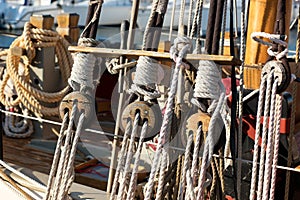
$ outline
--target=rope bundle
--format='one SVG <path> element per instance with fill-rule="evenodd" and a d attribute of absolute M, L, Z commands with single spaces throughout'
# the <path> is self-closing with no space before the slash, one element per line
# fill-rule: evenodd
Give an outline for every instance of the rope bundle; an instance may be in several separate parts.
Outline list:
<path fill-rule="evenodd" d="M 48 103 L 56 103 L 60 102 L 64 95 L 65 95 L 69 88 L 68 86 L 59 92 L 51 93 L 42 91 L 32 86 L 30 79 L 30 67 L 32 67 L 32 62 L 36 54 L 36 48 L 47 47 L 51 47 L 55 46 L 55 50 L 62 77 L 65 83 L 70 75 L 71 67 L 73 63 L 73 59 L 67 49 L 68 45 L 67 41 L 53 31 L 40 29 L 33 27 L 30 23 L 26 23 L 24 29 L 23 35 L 19 37 L 11 44 L 10 48 L 19 47 L 26 50 L 26 55 L 21 56 L 13 55 L 11 51 L 6 51 L 7 55 L 7 59 L 6 64 L 7 68 L 0 85 L 0 100 L 3 105 L 10 107 L 18 106 L 21 103 L 30 111 L 34 113 L 38 116 L 54 116 L 58 114 L 58 110 L 57 107 L 47 107 L 41 102 Z M 13 83 L 17 93 L 17 98 L 11 101 L 9 101 L 5 98 L 4 89 L 10 78 Z M 22 76 L 18 73 L 20 68 L 20 63 L 23 63 L 24 72 Z"/>

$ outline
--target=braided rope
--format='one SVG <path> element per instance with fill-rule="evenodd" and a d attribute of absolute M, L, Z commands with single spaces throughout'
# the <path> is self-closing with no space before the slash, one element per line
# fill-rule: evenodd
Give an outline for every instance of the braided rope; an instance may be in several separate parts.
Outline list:
<path fill-rule="evenodd" d="M 131 177 L 128 191 L 127 200 L 129 200 L 134 199 L 134 195 L 136 190 L 137 178 L 138 170 L 140 159 L 142 149 L 145 136 L 146 136 L 148 125 L 148 121 L 144 122 L 142 127 L 141 134 L 139 141 L 138 146 L 136 153 L 136 157 L 135 159 L 134 166 L 133 168 Z"/>
<path fill-rule="evenodd" d="M 191 149 L 193 142 L 193 136 L 191 133 L 188 138 L 187 144 L 186 146 L 184 158 L 183 169 L 181 171 L 181 177 L 180 181 L 179 194 L 178 198 L 179 200 L 183 200 L 184 198 L 184 194 L 186 186 L 186 176 L 187 171 L 190 167 L 190 155 Z"/>
<path fill-rule="evenodd" d="M 276 97 L 276 110 L 275 117 L 276 125 L 275 123 L 276 128 L 274 142 L 274 152 L 272 166 L 272 173 L 271 182 L 270 195 L 269 199 L 272 200 L 275 198 L 275 185 L 276 181 L 278 156 L 279 152 L 280 134 L 280 123 L 282 104 L 282 96 L 278 95 Z"/>
<path fill-rule="evenodd" d="M 239 158 L 237 162 L 237 187 L 238 199 L 241 199 L 241 195 L 242 175 L 242 161 L 241 163 L 242 155 L 242 145 L 243 147 L 242 141 L 243 133 L 243 129 L 242 125 L 243 125 L 242 119 L 243 115 L 243 103 L 244 83 L 244 70 L 245 50 L 245 0 L 242 0 L 241 3 L 242 3 L 241 8 L 242 6 L 241 19 L 241 59 L 242 63 L 240 67 L 239 73 L 240 77 L 240 82 L 239 86 L 240 86 L 239 90 L 238 111 L 238 118 L 239 122 L 238 127 L 238 158 Z"/>
<path fill-rule="evenodd" d="M 0 100 L 3 105 L 8 106 L 16 106 L 21 103 L 29 110 L 33 112 L 38 116 L 44 115 L 45 116 L 53 116 L 58 114 L 58 109 L 56 108 L 46 107 L 42 105 L 40 101 L 47 103 L 56 103 L 60 101 L 69 89 L 68 86 L 59 92 L 51 93 L 42 91 L 32 86 L 30 82 L 29 69 L 31 67 L 31 63 L 36 54 L 36 48 L 42 47 L 57 46 L 55 48 L 62 74 L 62 79 L 66 81 L 70 74 L 71 64 L 73 61 L 71 56 L 67 49 L 69 44 L 60 36 L 54 31 L 35 28 L 29 23 L 25 23 L 23 34 L 19 37 L 11 44 L 10 49 L 16 47 L 20 47 L 26 50 L 26 55 L 20 56 L 12 55 L 10 51 L 6 51 L 7 55 L 6 63 L 7 69 L 0 84 Z M 16 89 L 18 96 L 14 101 L 10 102 L 5 98 L 4 92 L 4 88 L 10 78 L 12 80 Z M 18 73 L 20 61 L 23 61 L 24 75 L 22 76 Z M 34 44 L 33 40 L 37 40 Z"/>
<path fill-rule="evenodd" d="M 258 101 L 258 105 L 256 121 L 256 128 L 254 145 L 253 158 L 253 162 L 251 180 L 250 193 L 249 200 L 254 200 L 256 195 L 256 186 L 257 174 L 258 156 L 259 144 L 260 134 L 261 130 L 260 119 L 262 115 L 262 111 L 264 98 L 265 90 L 265 85 L 267 77 L 268 76 L 264 75 L 261 80 L 259 97 Z"/>
<path fill-rule="evenodd" d="M 201 136 L 203 132 L 202 131 L 202 125 L 200 125 L 197 130 L 196 135 L 196 139 L 194 149 L 192 161 L 191 171 L 193 175 L 193 184 L 196 184 L 196 181 L 199 175 L 199 171 L 197 167 L 198 165 L 199 157 L 199 153 L 201 141 Z"/>
<path fill-rule="evenodd" d="M 165 181 L 165 177 L 167 172 L 168 166 L 168 161 L 167 163 L 168 157 L 168 152 L 164 149 L 162 149 L 162 156 L 160 166 L 160 170 L 158 184 L 155 200 L 159 200 L 164 199 L 163 193 L 164 191 Z"/>
<path fill-rule="evenodd" d="M 126 156 L 125 168 L 123 174 L 123 175 L 121 178 L 121 182 L 119 187 L 117 199 L 119 200 L 126 199 L 126 195 L 125 188 L 128 184 L 128 175 L 130 171 L 132 158 L 133 158 L 133 150 L 135 142 L 135 139 L 137 135 L 138 129 L 138 123 L 140 118 L 140 114 L 138 113 L 136 113 L 134 121 L 131 135 L 130 140 L 127 157 Z"/>
<path fill-rule="evenodd" d="M 273 84 L 272 88 L 271 97 L 270 102 L 271 100 L 270 113 L 269 123 L 268 134 L 268 139 L 266 147 L 267 147 L 266 152 L 265 170 L 264 177 L 263 190 L 263 194 L 262 198 L 263 200 L 267 200 L 268 198 L 270 186 L 272 167 L 272 163 L 274 151 L 274 143 L 275 129 L 274 125 L 275 123 L 275 118 L 279 118 L 274 116 L 276 115 L 275 114 L 279 115 L 282 113 L 276 113 L 275 107 L 276 101 L 276 95 L 278 84 L 278 78 L 276 78 Z"/>
<path fill-rule="evenodd" d="M 270 104 L 271 88 L 274 70 L 271 70 L 270 74 L 268 75 L 267 82 L 265 99 L 264 108 L 264 112 L 263 127 L 261 145 L 260 157 L 259 176 L 258 183 L 257 200 L 260 200 L 262 197 L 263 186 L 263 182 L 265 166 L 265 161 L 266 147 L 267 135 L 268 125 L 267 127 L 268 122 L 268 118 L 270 111 Z"/>
<path fill-rule="evenodd" d="M 193 19 L 193 9 L 195 1 L 196 0 L 190 0 L 189 9 L 188 24 L 187 33 L 190 34 L 192 22 L 193 22 L 192 17 Z M 197 9 L 195 14 L 197 14 L 198 10 L 197 12 Z"/>
<path fill-rule="evenodd" d="M 119 175 L 120 177 L 121 170 L 123 170 L 123 165 L 125 164 L 126 158 L 126 151 L 128 144 L 127 146 L 129 136 L 131 132 L 132 127 L 132 123 L 133 122 L 129 121 L 126 126 L 126 127 L 123 139 L 122 144 L 121 150 L 119 154 L 118 163 L 114 178 L 114 180 L 110 197 L 110 200 L 114 200 L 117 193 L 117 189 L 119 180 Z"/>

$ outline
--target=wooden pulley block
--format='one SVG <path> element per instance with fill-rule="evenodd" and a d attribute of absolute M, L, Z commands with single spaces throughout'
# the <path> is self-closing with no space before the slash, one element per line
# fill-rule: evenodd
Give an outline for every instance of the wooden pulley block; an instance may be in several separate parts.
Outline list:
<path fill-rule="evenodd" d="M 124 110 L 123 109 L 121 124 L 124 131 L 129 120 L 134 121 L 137 112 L 138 113 L 140 114 L 139 127 L 139 129 L 140 129 L 145 121 L 149 122 L 148 123 L 147 133 L 146 134 L 145 141 L 152 139 L 160 130 L 162 123 L 162 114 L 160 108 L 158 104 L 152 104 L 142 101 L 136 101 L 126 106 Z M 141 131 L 139 130 L 138 133 L 138 139 Z"/>
<path fill-rule="evenodd" d="M 278 78 L 278 86 L 277 93 L 281 93 L 281 92 L 285 91 L 289 84 L 291 80 L 291 73 L 289 69 L 288 70 L 289 66 L 285 66 L 281 61 L 277 61 L 273 60 L 266 63 L 262 70 L 261 76 L 265 76 L 263 75 L 268 74 L 274 69 L 274 78 Z"/>
<path fill-rule="evenodd" d="M 204 113 L 199 110 L 198 112 L 192 115 L 187 119 L 186 126 L 186 134 L 188 134 L 193 133 L 194 137 L 194 139 L 196 138 L 197 130 L 200 124 L 201 126 L 202 124 L 202 131 L 205 133 L 207 133 L 211 117 L 206 113 Z"/>
<path fill-rule="evenodd" d="M 61 119 L 63 119 L 65 114 L 68 112 L 70 116 L 74 103 L 77 102 L 78 113 L 75 119 L 75 121 L 78 121 L 79 115 L 82 113 L 84 113 L 85 117 L 85 122 L 87 122 L 90 120 L 92 112 L 94 112 L 94 103 L 92 103 L 92 101 L 90 97 L 78 91 L 74 91 L 76 92 L 72 92 L 66 95 L 61 102 L 59 108 L 59 112 Z"/>

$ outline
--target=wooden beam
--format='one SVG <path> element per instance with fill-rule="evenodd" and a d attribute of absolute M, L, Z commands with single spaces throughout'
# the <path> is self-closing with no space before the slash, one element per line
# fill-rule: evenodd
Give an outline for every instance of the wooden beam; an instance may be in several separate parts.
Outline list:
<path fill-rule="evenodd" d="M 170 60 L 170 54 L 166 52 L 142 51 L 144 50 L 128 50 L 116 49 L 106 48 L 88 47 L 74 46 L 70 46 L 68 51 L 75 52 L 93 53 L 105 57 L 111 57 L 111 58 L 123 56 L 130 58 L 137 58 L 140 56 L 147 56 L 152 57 L 156 59 L 163 60 Z M 208 60 L 216 62 L 217 64 L 226 65 L 234 65 L 236 66 L 241 65 L 241 61 L 238 59 L 232 56 L 217 55 L 195 54 L 187 54 L 185 58 L 186 61 L 190 62 L 200 60 Z"/>

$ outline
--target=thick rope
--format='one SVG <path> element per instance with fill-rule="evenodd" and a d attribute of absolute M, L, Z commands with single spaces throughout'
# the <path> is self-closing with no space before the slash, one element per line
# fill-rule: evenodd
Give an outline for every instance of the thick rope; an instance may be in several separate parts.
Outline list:
<path fill-rule="evenodd" d="M 221 44 L 220 54 L 223 55 L 224 51 L 225 35 L 226 29 L 227 13 L 228 5 L 227 0 L 224 0 L 224 4 L 223 17 L 222 32 L 220 46 Z M 244 33 L 242 31 L 241 36 L 241 40 L 243 40 L 242 38 Z M 244 1 L 245 0 L 242 0 L 242 5 Z M 243 19 L 245 18 L 242 18 L 242 22 L 243 24 Z M 243 10 L 242 8 L 242 12 L 243 14 Z M 242 26 L 241 27 L 242 29 Z"/>
<path fill-rule="evenodd" d="M 168 141 L 167 132 L 167 130 L 172 118 L 172 110 L 174 103 L 175 94 L 176 94 L 177 85 L 179 69 L 182 65 L 182 60 L 191 46 L 190 41 L 186 38 L 178 38 L 174 40 L 174 45 L 171 47 L 170 52 L 171 57 L 176 63 L 170 88 L 170 91 L 168 96 L 166 108 L 165 113 L 163 119 L 162 126 L 160 130 L 157 147 L 151 169 L 151 172 L 149 177 L 149 181 L 147 185 L 145 196 L 145 200 L 150 200 L 152 197 L 153 188 L 154 182 L 154 178 L 157 172 L 158 165 L 160 158 L 160 154 L 163 147 L 166 141 Z M 180 50 L 176 47 L 181 46 Z"/>
<path fill-rule="evenodd" d="M 220 85 L 221 77 L 221 73 L 219 68 L 214 62 L 205 60 L 200 60 L 199 62 L 199 66 L 197 71 L 196 82 L 194 92 L 194 97 L 197 98 L 201 98 L 210 99 L 212 100 L 212 104 L 208 107 L 207 111 L 210 115 L 211 114 L 213 113 L 217 105 L 217 103 L 221 93 Z"/>
<path fill-rule="evenodd" d="M 195 1 L 194 3 L 195 0 L 190 0 L 189 9 L 188 23 L 187 32 L 189 36 L 190 33 L 193 20 L 192 17 L 193 19 L 193 11 L 194 5 Z M 196 12 L 197 14 L 197 11 Z"/>
<path fill-rule="evenodd" d="M 21 103 L 29 110 L 36 114 L 38 116 L 53 116 L 58 114 L 58 108 L 46 107 L 41 104 L 41 101 L 47 103 L 55 103 L 60 102 L 63 97 L 69 89 L 68 86 L 59 92 L 53 93 L 47 93 L 36 88 L 31 85 L 29 77 L 29 68 L 31 67 L 31 63 L 35 56 L 36 52 L 35 48 L 55 46 L 56 54 L 57 55 L 62 75 L 62 79 L 66 82 L 70 74 L 71 66 L 73 62 L 71 55 L 68 51 L 68 44 L 66 40 L 53 31 L 34 28 L 30 23 L 26 23 L 24 29 L 23 35 L 19 37 L 11 44 L 10 49 L 17 47 L 20 47 L 26 50 L 26 55 L 20 56 L 14 55 L 8 50 L 6 62 L 7 70 L 0 85 L 0 100 L 3 105 L 8 106 L 15 106 Z M 7 101 L 3 92 L 9 78 L 13 81 L 18 97 L 12 102 Z M 18 73 L 20 61 L 23 61 L 24 65 L 24 75 L 22 76 Z M 38 40 L 34 43 L 32 40 Z"/>
<path fill-rule="evenodd" d="M 94 91 L 100 79 L 100 70 L 97 71 L 95 68 L 96 64 L 101 62 L 101 58 L 96 58 L 95 55 L 88 53 L 82 53 L 80 52 L 75 54 L 74 58 L 74 62 L 70 78 L 68 80 L 69 85 L 76 91 L 80 91 L 84 92 L 88 88 L 92 90 L 89 95 L 92 96 L 94 95 L 92 91 Z M 80 46 L 88 47 L 91 46 L 98 46 L 99 44 L 97 41 L 91 38 L 80 38 L 78 44 Z"/>
<path fill-rule="evenodd" d="M 155 200 L 159 200 L 164 199 L 163 192 L 164 192 L 165 180 L 166 173 L 168 169 L 168 165 L 169 163 L 167 162 L 168 158 L 168 152 L 164 149 L 162 149 L 162 154 L 160 166 L 160 170 L 158 184 Z"/>
<path fill-rule="evenodd" d="M 157 84 L 159 84 L 163 78 L 164 71 L 163 70 L 159 63 L 155 60 L 149 57 L 145 56 L 140 56 L 137 62 L 136 69 L 135 77 L 133 81 L 133 83 L 129 92 L 133 92 L 139 95 L 147 96 L 150 100 L 151 99 L 159 98 L 161 95 L 157 88 L 156 89 Z M 142 87 L 145 87 L 149 90 L 147 90 Z"/>

